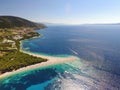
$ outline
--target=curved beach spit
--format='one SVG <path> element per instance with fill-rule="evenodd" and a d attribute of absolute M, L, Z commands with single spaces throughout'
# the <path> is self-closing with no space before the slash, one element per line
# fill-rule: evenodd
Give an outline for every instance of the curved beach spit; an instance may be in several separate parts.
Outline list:
<path fill-rule="evenodd" d="M 73 60 L 78 60 L 79 58 L 74 56 L 62 57 L 55 57 L 51 56 L 41 55 L 31 53 L 27 53 L 27 54 L 32 55 L 38 57 L 44 58 L 48 60 L 45 62 L 40 63 L 28 66 L 20 68 L 20 69 L 14 71 L 8 72 L 5 73 L 0 75 L 0 78 L 4 78 L 18 73 L 30 70 L 41 67 L 48 66 L 52 65 L 59 64 L 66 62 L 75 61 Z M 27 52 L 21 51 L 25 53 Z"/>

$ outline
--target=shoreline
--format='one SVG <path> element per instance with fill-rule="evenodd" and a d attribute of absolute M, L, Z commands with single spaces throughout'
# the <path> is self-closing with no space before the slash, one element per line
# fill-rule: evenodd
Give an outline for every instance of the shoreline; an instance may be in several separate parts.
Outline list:
<path fill-rule="evenodd" d="M 21 49 L 20 48 L 20 52 L 27 53 L 25 54 L 34 55 L 32 56 L 48 59 L 46 60 L 48 61 L 39 63 L 32 65 L 28 65 L 30 66 L 23 67 L 14 71 L 4 73 L 0 75 L 0 79 L 14 75 L 18 73 L 26 71 L 31 70 L 42 67 L 47 66 L 56 65 L 57 64 L 61 64 L 66 62 L 75 61 L 73 60 L 78 60 L 79 58 L 75 56 L 61 57 L 57 57 L 44 55 L 31 53 L 30 52 L 26 52 Z"/>
<path fill-rule="evenodd" d="M 6 72 L 0 75 L 0 79 L 2 79 L 6 77 L 12 76 L 13 75 L 18 74 L 22 72 L 28 71 L 29 70 L 33 70 L 41 67 L 45 67 L 53 65 L 61 64 L 66 62 L 75 61 L 73 60 L 78 60 L 80 59 L 76 56 L 72 56 L 62 57 L 52 56 L 40 54 L 33 53 L 22 50 L 22 44 L 21 46 L 22 41 L 26 40 L 28 39 L 26 39 L 18 41 L 20 42 L 19 46 L 20 44 L 20 52 L 26 53 L 26 54 L 41 58 L 46 59 L 47 59 L 47 61 L 35 64 L 26 66 L 27 67 L 23 67 L 19 69 L 8 72 Z M 40 37 L 41 36 L 36 36 L 29 39 Z"/>

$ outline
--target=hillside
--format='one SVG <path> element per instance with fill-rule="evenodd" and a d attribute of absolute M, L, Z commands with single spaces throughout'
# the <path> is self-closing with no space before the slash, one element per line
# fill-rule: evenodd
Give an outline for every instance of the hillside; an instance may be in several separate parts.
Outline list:
<path fill-rule="evenodd" d="M 11 16 L 0 16 L 0 28 L 10 28 L 23 27 L 28 27 L 40 29 L 38 28 L 44 28 L 45 26 L 46 25 L 35 23 L 30 21 L 19 17 Z"/>
<path fill-rule="evenodd" d="M 45 27 L 45 25 L 32 22 L 25 19 L 19 18 L 20 17 L 6 16 L 0 16 L 0 74 L 11 71 L 18 69 L 22 67 L 24 67 L 38 63 L 44 62 L 48 60 L 41 58 L 40 58 L 24 53 L 20 51 L 20 41 L 27 39 L 28 39 L 39 36 L 40 34 L 37 32 L 35 32 L 36 29 L 40 29 Z"/>

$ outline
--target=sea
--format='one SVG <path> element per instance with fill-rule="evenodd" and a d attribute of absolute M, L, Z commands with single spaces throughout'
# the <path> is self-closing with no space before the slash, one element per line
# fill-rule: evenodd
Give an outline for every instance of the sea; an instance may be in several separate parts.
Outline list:
<path fill-rule="evenodd" d="M 0 80 L 0 90 L 120 90 L 120 25 L 118 24 L 113 24 L 115 25 L 110 24 L 102 25 L 104 24 L 89 25 L 85 24 L 87 25 L 55 25 L 49 26 L 46 28 L 38 30 L 35 31 L 39 33 L 40 33 L 40 37 L 32 38 L 31 39 L 22 41 L 21 46 L 23 51 L 29 52 L 31 53 L 50 56 L 61 57 L 75 56 L 79 57 L 79 60 L 72 61 L 54 65 L 41 67 L 39 68 L 33 69 L 15 74 Z"/>

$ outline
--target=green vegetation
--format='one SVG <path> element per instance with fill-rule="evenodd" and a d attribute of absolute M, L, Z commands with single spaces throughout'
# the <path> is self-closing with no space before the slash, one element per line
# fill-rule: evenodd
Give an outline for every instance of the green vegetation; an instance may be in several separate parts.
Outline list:
<path fill-rule="evenodd" d="M 4 73 L 10 71 L 18 69 L 22 67 L 23 67 L 34 64 L 43 62 L 48 61 L 46 59 L 42 59 L 42 58 L 35 57 L 31 55 L 26 54 L 21 52 L 18 52 L 14 50 L 12 51 L 10 51 L 2 57 L 0 57 L 0 73 Z"/>
<path fill-rule="evenodd" d="M 15 28 L 20 27 L 18 28 L 25 27 L 29 27 L 38 29 L 46 27 L 44 26 L 46 25 L 35 23 L 30 21 L 19 17 L 11 16 L 0 16 L 0 28 Z"/>
<path fill-rule="evenodd" d="M 22 67 L 23 67 L 34 64 L 44 62 L 48 60 L 36 57 L 33 56 L 22 52 L 20 52 L 20 41 L 22 40 L 29 39 L 33 37 L 34 37 L 41 35 L 33 30 L 38 29 L 46 27 L 42 24 L 33 23 L 33 22 L 20 18 L 11 16 L 0 16 L 0 74 L 10 71 L 18 69 Z"/>

